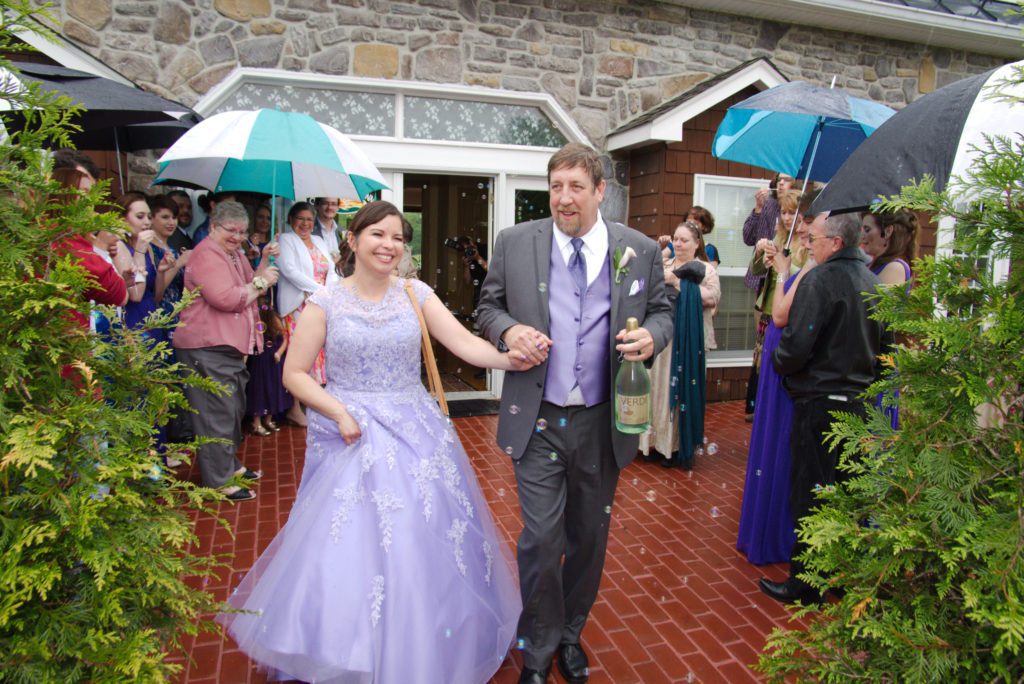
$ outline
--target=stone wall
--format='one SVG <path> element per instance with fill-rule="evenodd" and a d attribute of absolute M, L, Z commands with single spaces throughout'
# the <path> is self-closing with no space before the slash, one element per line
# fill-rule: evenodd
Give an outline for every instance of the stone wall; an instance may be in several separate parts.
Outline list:
<path fill-rule="evenodd" d="M 763 56 L 772 60 L 788 77 L 826 83 L 836 74 L 839 87 L 898 107 L 941 85 L 1002 63 L 999 58 L 684 8 L 642 0 L 150 0 L 65 0 L 54 3 L 53 15 L 63 23 L 63 33 L 99 59 L 149 90 L 192 105 L 236 66 L 270 67 L 309 72 L 475 85 L 516 91 L 549 92 L 566 108 L 597 146 L 609 131 L 646 109 L 750 58 Z"/>
<path fill-rule="evenodd" d="M 237 66 L 264 67 L 328 74 L 464 84 L 505 90 L 550 93 L 570 114 L 599 149 L 608 133 L 642 112 L 708 78 L 755 57 L 769 57 L 786 76 L 826 84 L 836 75 L 838 87 L 898 107 L 939 86 L 1003 63 L 995 57 L 685 8 L 644 0 L 55 0 L 52 13 L 62 24 L 64 34 L 105 63 L 148 90 L 192 105 Z M 132 161 L 142 180 L 156 169 L 142 158 Z M 625 202 L 621 187 L 612 194 Z"/>

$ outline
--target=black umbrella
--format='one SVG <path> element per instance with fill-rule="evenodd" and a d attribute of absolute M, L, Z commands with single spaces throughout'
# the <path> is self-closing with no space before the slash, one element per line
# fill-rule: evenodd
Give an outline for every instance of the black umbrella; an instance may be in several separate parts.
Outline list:
<path fill-rule="evenodd" d="M 812 212 L 832 211 L 836 213 L 865 210 L 882 197 L 899 194 L 902 187 L 929 174 L 935 178 L 935 188 L 940 191 L 953 184 L 957 177 L 963 177 L 977 156 L 976 147 L 984 147 L 984 135 L 1014 136 L 1024 133 L 1024 106 L 996 97 L 999 83 L 1012 78 L 1024 65 L 1021 61 L 961 80 L 921 97 L 887 120 L 847 159 L 812 205 Z M 1024 97 L 1024 85 L 1019 83 L 1004 91 Z"/>
<path fill-rule="evenodd" d="M 111 128 L 95 128 L 84 130 L 72 138 L 77 148 L 93 150 L 113 150 L 121 152 L 136 152 L 140 150 L 169 148 L 186 132 L 202 119 L 197 113 L 187 113 L 178 120 L 135 124 Z"/>
<path fill-rule="evenodd" d="M 166 99 L 137 87 L 128 86 L 104 77 L 63 67 L 45 64 L 13 62 L 12 66 L 18 71 L 16 78 L 22 82 L 37 81 L 42 89 L 70 97 L 74 103 L 86 109 L 75 121 L 83 130 L 104 129 L 151 122 L 174 122 L 182 115 L 192 113 L 191 109 L 179 103 Z M 5 119 L 16 125 L 17 110 L 3 112 Z"/>

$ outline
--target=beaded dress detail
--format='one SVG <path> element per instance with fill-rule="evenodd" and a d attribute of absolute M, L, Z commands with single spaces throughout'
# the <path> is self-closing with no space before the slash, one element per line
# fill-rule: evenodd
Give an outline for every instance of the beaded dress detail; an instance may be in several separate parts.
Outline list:
<path fill-rule="evenodd" d="M 454 430 L 420 382 L 420 327 L 401 280 L 395 279 L 380 302 L 363 301 L 342 282 L 316 292 L 309 300 L 327 313 L 326 359 L 327 391 L 343 402 L 363 433 L 353 445 L 343 443 L 336 423 L 310 410 L 304 471 L 289 520 L 228 600 L 231 606 L 254 613 L 221 615 L 218 619 L 246 653 L 280 679 L 347 684 L 486 682 L 499 669 L 513 640 L 521 606 L 511 556 L 495 526 L 467 456 Z M 432 294 L 429 286 L 413 280 L 414 291 L 421 304 Z"/>

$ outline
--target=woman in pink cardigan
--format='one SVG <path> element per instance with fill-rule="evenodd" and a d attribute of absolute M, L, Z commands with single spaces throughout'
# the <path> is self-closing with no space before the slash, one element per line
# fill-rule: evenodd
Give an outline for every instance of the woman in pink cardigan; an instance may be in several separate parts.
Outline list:
<path fill-rule="evenodd" d="M 245 387 L 248 380 L 246 357 L 262 350 L 263 335 L 259 330 L 257 298 L 278 280 L 278 269 L 270 265 L 269 257 L 278 254 L 278 246 L 272 242 L 263 249 L 263 257 L 255 275 L 241 248 L 246 239 L 249 219 L 245 208 L 235 201 L 217 203 L 211 214 L 209 236 L 195 247 L 185 273 L 186 290 L 199 290 L 198 296 L 182 313 L 173 341 L 179 360 L 198 374 L 223 384 L 229 391 L 224 395 L 215 395 L 194 387 L 185 387 L 185 394 L 196 413 L 192 415 L 194 435 L 226 439 L 228 443 L 208 443 L 199 447 L 198 456 L 203 486 L 220 489 L 232 501 L 255 499 L 255 493 L 246 487 L 227 484 L 235 477 L 251 482 L 260 478 L 261 472 L 247 469 L 237 458 L 236 453 L 242 439 L 241 424 L 245 409 Z"/>

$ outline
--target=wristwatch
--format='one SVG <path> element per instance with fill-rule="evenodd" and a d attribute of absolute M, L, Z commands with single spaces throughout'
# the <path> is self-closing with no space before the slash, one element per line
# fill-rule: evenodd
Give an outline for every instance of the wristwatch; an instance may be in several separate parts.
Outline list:
<path fill-rule="evenodd" d="M 265 278 L 261 276 L 255 276 L 252 281 L 252 285 L 256 288 L 258 292 L 262 293 L 269 288 L 269 284 Z"/>

